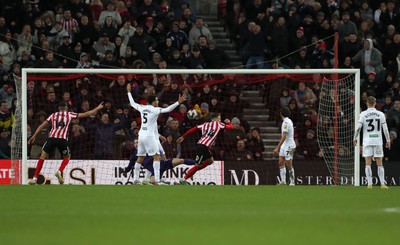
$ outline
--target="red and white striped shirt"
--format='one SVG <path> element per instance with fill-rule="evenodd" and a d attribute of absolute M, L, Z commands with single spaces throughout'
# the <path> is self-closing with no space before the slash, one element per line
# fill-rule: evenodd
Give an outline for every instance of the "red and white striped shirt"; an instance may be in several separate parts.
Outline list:
<path fill-rule="evenodd" d="M 227 126 L 224 123 L 215 121 L 211 121 L 197 126 L 198 129 L 201 130 L 202 135 L 199 141 L 198 140 L 198 144 L 202 144 L 208 147 L 210 147 L 212 145 L 216 138 L 219 132 Z"/>
<path fill-rule="evenodd" d="M 78 113 L 73 112 L 61 111 L 60 112 L 56 112 L 50 115 L 46 120 L 52 125 L 52 129 L 49 133 L 49 138 L 59 138 L 68 140 L 69 131 L 68 133 L 69 126 L 72 120 L 78 117 Z"/>

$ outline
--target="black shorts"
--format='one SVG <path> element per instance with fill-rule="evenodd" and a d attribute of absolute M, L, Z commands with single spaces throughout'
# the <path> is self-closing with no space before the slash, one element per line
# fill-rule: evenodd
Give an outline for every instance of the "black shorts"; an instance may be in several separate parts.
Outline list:
<path fill-rule="evenodd" d="M 202 144 L 197 144 L 196 148 L 197 150 L 197 154 L 195 160 L 196 164 L 200 165 L 202 162 L 210 158 L 212 158 L 212 156 L 207 146 L 206 146 Z"/>
<path fill-rule="evenodd" d="M 64 139 L 54 138 L 48 138 L 44 145 L 43 146 L 42 150 L 48 154 L 52 153 L 52 152 L 56 146 L 57 147 L 60 153 L 64 156 L 68 155 L 70 154 L 70 150 L 68 145 L 68 141 Z"/>

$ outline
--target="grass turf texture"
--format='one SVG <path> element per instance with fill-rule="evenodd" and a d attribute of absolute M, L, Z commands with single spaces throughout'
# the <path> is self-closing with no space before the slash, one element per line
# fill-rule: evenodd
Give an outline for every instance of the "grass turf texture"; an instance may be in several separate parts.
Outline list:
<path fill-rule="evenodd" d="M 400 210 L 400 187 L 392 187 L 388 190 L 382 190 L 378 187 L 368 191 L 365 187 L 299 186 L 293 187 L 277 186 L 92 186 L 0 186 L 0 244 L 169 244 L 336 244 L 396 244 L 399 238 Z"/>

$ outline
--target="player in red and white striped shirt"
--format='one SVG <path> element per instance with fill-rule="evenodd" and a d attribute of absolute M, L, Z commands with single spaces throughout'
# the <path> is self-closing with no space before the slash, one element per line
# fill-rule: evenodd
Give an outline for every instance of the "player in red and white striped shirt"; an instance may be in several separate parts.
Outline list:
<path fill-rule="evenodd" d="M 196 146 L 197 153 L 195 159 L 196 165 L 190 169 L 184 177 L 185 178 L 180 180 L 180 184 L 187 184 L 186 180 L 190 178 L 199 170 L 203 169 L 214 162 L 214 160 L 211 154 L 209 149 L 214 142 L 219 132 L 224 129 L 232 129 L 232 125 L 229 119 L 225 119 L 224 123 L 221 122 L 221 115 L 218 113 L 211 113 L 211 122 L 207 122 L 203 124 L 195 126 L 189 130 L 177 140 L 177 143 L 182 143 L 186 136 L 192 133 L 201 130 L 202 135 Z"/>
<path fill-rule="evenodd" d="M 49 137 L 43 146 L 41 155 L 37 163 L 37 165 L 33 179 L 28 184 L 36 184 L 36 183 L 44 162 L 50 152 L 51 153 L 56 146 L 64 158 L 59 169 L 56 173 L 56 177 L 58 178 L 60 184 L 63 184 L 64 182 L 62 175 L 64 169 L 68 163 L 70 159 L 70 153 L 68 145 L 69 126 L 73 119 L 80 118 L 84 118 L 96 113 L 99 109 L 103 108 L 103 102 L 99 105 L 93 110 L 82 113 L 68 112 L 68 107 L 66 102 L 61 102 L 59 106 L 59 111 L 52 114 L 39 126 L 32 137 L 28 140 L 28 144 L 32 144 L 35 140 L 36 136 L 41 132 L 43 128 L 49 124 L 51 124 L 52 129 L 49 133 Z"/>

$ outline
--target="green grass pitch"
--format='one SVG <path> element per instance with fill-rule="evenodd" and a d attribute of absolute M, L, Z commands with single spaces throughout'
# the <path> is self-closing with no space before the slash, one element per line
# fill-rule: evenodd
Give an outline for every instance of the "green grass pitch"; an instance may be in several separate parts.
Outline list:
<path fill-rule="evenodd" d="M 388 190 L 382 190 L 378 187 L 368 191 L 365 187 L 311 186 L 284 187 L 280 186 L 88 186 L 66 186 L 0 186 L 0 243 L 5 245 L 22 244 L 156 244 L 291 244 L 397 244 L 400 237 L 400 187 L 392 187 Z"/>

